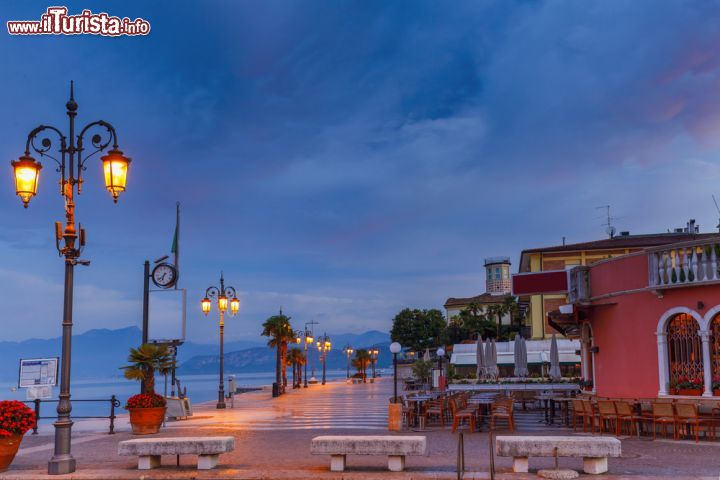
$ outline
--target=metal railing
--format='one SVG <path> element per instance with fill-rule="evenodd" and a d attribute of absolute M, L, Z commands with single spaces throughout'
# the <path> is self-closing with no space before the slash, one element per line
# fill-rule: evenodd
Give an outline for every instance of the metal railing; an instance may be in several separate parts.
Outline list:
<path fill-rule="evenodd" d="M 110 399 L 101 399 L 97 400 L 91 399 L 73 399 L 71 403 L 82 402 L 92 402 L 99 403 L 110 402 L 110 414 L 107 416 L 72 416 L 73 419 L 99 419 L 106 418 L 110 420 L 109 429 L 109 434 L 114 434 L 115 409 L 120 407 L 120 401 L 113 394 Z M 34 408 L 36 421 L 34 426 L 32 434 L 35 435 L 38 433 L 38 422 L 42 419 L 52 419 L 56 418 L 56 415 L 43 417 L 41 414 L 41 403 L 57 403 L 59 399 L 34 399 L 36 400 L 23 402 L 27 404 L 33 404 Z"/>

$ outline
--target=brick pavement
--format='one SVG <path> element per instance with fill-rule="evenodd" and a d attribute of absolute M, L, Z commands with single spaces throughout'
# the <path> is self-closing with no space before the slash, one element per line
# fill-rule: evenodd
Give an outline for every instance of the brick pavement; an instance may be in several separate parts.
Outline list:
<path fill-rule="evenodd" d="M 175 457 L 164 457 L 162 469 L 140 472 L 136 470 L 136 459 L 117 456 L 117 442 L 132 438 L 126 420 L 120 418 L 117 435 L 100 434 L 106 427 L 103 423 L 79 423 L 74 436 L 73 453 L 77 459 L 78 470 L 74 475 L 59 477 L 78 479 L 100 478 L 109 479 L 165 478 L 240 479 L 264 478 L 361 479 L 380 478 L 397 479 L 456 478 L 457 435 L 450 433 L 449 429 L 433 428 L 423 434 L 428 436 L 429 451 L 427 457 L 408 457 L 406 472 L 398 474 L 386 472 L 386 458 L 348 456 L 348 472 L 334 473 L 328 471 L 329 457 L 309 455 L 310 438 L 322 434 L 377 434 L 385 430 L 387 402 L 393 387 L 390 381 L 375 384 L 347 385 L 341 382 L 294 391 L 278 399 L 271 399 L 268 391 L 247 393 L 237 397 L 235 409 L 218 411 L 209 406 L 196 407 L 192 420 L 171 423 L 157 436 L 232 435 L 236 437 L 236 451 L 221 457 L 221 465 L 217 470 L 201 472 L 195 470 L 195 456 L 181 457 L 181 468 L 174 468 Z M 610 474 L 602 478 L 704 478 L 716 480 L 720 477 L 720 442 L 702 443 L 623 438 L 623 458 L 610 460 Z M 41 435 L 27 437 L 19 455 L 8 472 L 0 475 L 0 479 L 20 479 L 45 478 L 46 463 L 52 452 L 52 431 L 48 427 L 41 429 Z M 488 469 L 488 433 L 482 432 L 465 435 L 467 478 L 487 478 Z M 496 458 L 499 478 L 538 478 L 534 475 L 509 474 L 510 458 Z M 531 458 L 531 470 L 552 467 L 552 460 Z M 581 469 L 581 459 L 560 459 L 560 467 Z M 568 429 L 550 428 L 545 434 L 568 434 Z"/>

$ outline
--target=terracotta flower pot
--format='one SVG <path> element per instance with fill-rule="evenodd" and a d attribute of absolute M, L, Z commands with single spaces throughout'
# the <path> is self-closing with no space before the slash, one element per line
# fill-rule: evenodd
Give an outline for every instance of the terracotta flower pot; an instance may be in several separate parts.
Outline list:
<path fill-rule="evenodd" d="M 133 434 L 139 435 L 159 433 L 158 432 L 165 416 L 166 411 L 166 407 L 156 407 L 152 408 L 130 408 L 129 410 L 130 418 Z"/>
<path fill-rule="evenodd" d="M 0 437 L 0 472 L 6 471 L 16 455 L 23 438 L 23 435 L 15 434 L 8 437 Z"/>
<path fill-rule="evenodd" d="M 720 397 L 720 389 L 713 389 L 713 396 Z"/>

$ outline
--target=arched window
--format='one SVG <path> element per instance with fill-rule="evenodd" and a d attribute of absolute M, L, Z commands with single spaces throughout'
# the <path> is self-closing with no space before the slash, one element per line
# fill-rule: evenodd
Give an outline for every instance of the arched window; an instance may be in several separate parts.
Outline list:
<path fill-rule="evenodd" d="M 703 364 L 702 341 L 699 335 L 699 326 L 697 322 L 690 314 L 680 313 L 673 317 L 667 324 L 667 349 L 670 384 L 697 379 L 703 382 Z"/>
<path fill-rule="evenodd" d="M 710 334 L 710 349 L 711 369 L 713 382 L 720 382 L 720 315 L 716 315 L 711 322 L 709 326 Z"/>

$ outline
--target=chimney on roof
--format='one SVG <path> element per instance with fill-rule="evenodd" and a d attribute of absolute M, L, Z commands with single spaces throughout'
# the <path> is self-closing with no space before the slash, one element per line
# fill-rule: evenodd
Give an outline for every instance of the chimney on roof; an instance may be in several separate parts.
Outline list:
<path fill-rule="evenodd" d="M 696 220 L 694 219 L 690 219 L 687 223 L 687 225 L 685 231 L 686 233 L 693 234 L 699 233 L 699 225 L 696 225 Z"/>

